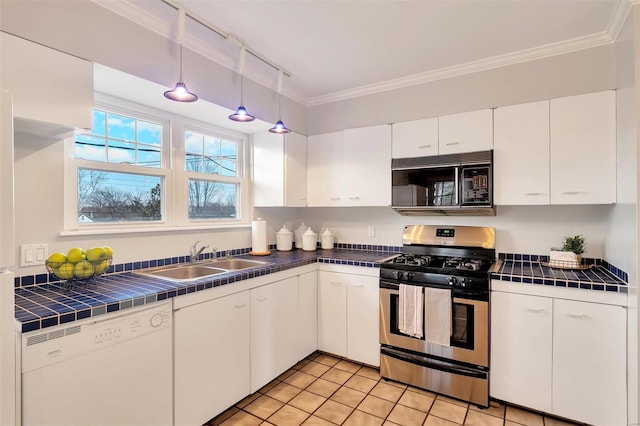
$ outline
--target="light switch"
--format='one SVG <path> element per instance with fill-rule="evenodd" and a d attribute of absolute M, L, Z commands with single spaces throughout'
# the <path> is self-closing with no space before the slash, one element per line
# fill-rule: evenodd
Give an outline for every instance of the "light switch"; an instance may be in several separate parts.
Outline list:
<path fill-rule="evenodd" d="M 48 244 L 25 244 L 21 246 L 21 258 L 20 266 L 26 266 L 43 265 L 48 256 Z"/>

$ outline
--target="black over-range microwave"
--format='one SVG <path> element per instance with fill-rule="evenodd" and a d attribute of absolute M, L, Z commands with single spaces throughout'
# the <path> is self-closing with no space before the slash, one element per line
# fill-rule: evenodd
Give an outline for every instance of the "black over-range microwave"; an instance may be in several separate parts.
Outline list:
<path fill-rule="evenodd" d="M 496 215 L 493 203 L 493 176 L 492 172 L 493 150 L 412 158 L 392 158 L 392 208 L 401 215 L 427 215 L 431 214 L 450 215 Z"/>

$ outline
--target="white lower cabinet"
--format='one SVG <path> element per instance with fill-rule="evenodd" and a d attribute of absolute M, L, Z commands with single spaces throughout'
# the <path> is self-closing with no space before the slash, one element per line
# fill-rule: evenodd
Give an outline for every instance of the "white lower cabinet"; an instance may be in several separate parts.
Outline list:
<path fill-rule="evenodd" d="M 293 365 L 298 362 L 298 276 L 249 290 L 251 298 L 251 319 L 250 323 L 251 349 L 250 363 L 251 367 L 251 393 L 256 391 Z"/>
<path fill-rule="evenodd" d="M 623 425 L 627 423 L 626 390 L 626 309 L 620 306 L 494 291 L 491 297 L 491 364 L 490 393 L 492 397 L 570 419 L 596 425 Z"/>
<path fill-rule="evenodd" d="M 174 312 L 174 392 L 175 426 L 203 424 L 250 393 L 249 359 L 250 349 L 250 295 L 249 290 L 184 308 Z"/>
<path fill-rule="evenodd" d="M 379 367 L 380 358 L 379 337 L 379 289 L 377 276 L 371 276 L 325 271 L 320 271 L 318 289 L 318 346 L 320 350 L 360 362 Z"/>
<path fill-rule="evenodd" d="M 317 271 L 301 274 L 298 278 L 298 311 L 299 315 L 298 354 L 298 359 L 301 360 L 318 349 L 318 298 Z"/>

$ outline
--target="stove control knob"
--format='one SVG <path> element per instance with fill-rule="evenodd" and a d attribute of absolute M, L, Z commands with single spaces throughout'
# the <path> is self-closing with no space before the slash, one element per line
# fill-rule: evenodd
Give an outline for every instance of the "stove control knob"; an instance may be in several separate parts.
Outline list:
<path fill-rule="evenodd" d="M 457 278 L 455 277 L 449 277 L 448 284 L 452 286 L 455 286 L 457 282 Z"/>
<path fill-rule="evenodd" d="M 401 280 L 403 277 L 403 273 L 401 271 L 397 271 L 396 273 L 396 277 L 395 278 L 399 280 Z"/>
<path fill-rule="evenodd" d="M 406 278 L 406 280 L 410 280 L 413 279 L 414 275 L 412 272 L 406 272 L 405 276 Z"/>
<path fill-rule="evenodd" d="M 460 283 L 459 281 L 459 286 L 463 288 L 466 287 L 467 282 L 466 282 L 465 278 L 461 278 Z"/>

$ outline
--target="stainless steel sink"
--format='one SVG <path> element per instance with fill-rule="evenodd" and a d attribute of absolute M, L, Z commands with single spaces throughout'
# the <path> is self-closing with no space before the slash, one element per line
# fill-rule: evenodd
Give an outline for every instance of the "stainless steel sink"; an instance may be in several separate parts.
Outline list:
<path fill-rule="evenodd" d="M 137 271 L 134 273 L 164 279 L 176 282 L 190 281 L 195 279 L 209 277 L 228 272 L 227 270 L 209 266 L 199 265 L 187 265 L 182 266 L 146 271 Z"/>
<path fill-rule="evenodd" d="M 205 264 L 205 265 L 227 270 L 232 271 L 247 269 L 255 267 L 263 266 L 269 264 L 269 262 L 253 260 L 232 258 L 230 259 L 224 259 L 210 262 Z"/>

